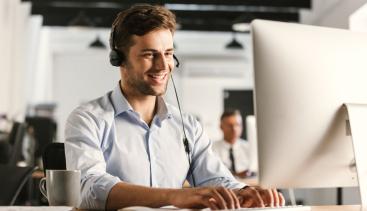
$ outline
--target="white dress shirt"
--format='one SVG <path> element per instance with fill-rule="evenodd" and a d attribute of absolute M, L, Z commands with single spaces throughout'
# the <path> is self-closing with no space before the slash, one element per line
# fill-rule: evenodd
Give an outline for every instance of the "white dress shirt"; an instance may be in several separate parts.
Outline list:
<path fill-rule="evenodd" d="M 104 96 L 80 106 L 71 113 L 66 123 L 65 136 L 65 144 L 67 169 L 81 169 L 81 208 L 96 209 L 104 209 L 109 192 L 114 185 L 119 182 L 125 182 L 152 187 L 173 188 L 181 188 L 186 178 L 193 185 L 192 175 L 188 175 L 189 167 L 187 155 L 184 149 L 182 127 L 178 109 L 166 103 L 163 98 L 158 97 L 158 108 L 150 127 L 140 118 L 139 114 L 134 111 L 123 95 L 118 84 L 115 89 Z M 237 182 L 228 170 L 212 152 L 211 147 L 211 142 L 196 119 L 189 115 L 183 114 L 183 120 L 191 152 L 193 175 L 197 186 L 224 186 L 228 188 L 243 188 L 245 184 Z"/>
<path fill-rule="evenodd" d="M 249 151 L 249 147 L 248 142 L 242 139 L 238 139 L 235 143 L 235 144 L 232 145 L 227 142 L 223 140 L 213 142 L 212 148 L 215 154 L 219 156 L 222 161 L 228 169 L 231 169 L 231 162 L 230 157 L 229 150 L 232 146 L 236 169 L 236 173 L 239 173 L 249 169 L 250 165 Z"/>

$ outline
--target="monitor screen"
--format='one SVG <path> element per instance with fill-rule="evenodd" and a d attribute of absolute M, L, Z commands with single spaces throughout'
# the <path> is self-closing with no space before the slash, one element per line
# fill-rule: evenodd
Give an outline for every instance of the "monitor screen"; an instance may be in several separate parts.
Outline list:
<path fill-rule="evenodd" d="M 357 181 L 351 135 L 348 130 L 347 114 L 343 107 L 343 103 L 367 103 L 367 34 L 355 33 L 345 30 L 270 21 L 255 20 L 252 24 L 252 34 L 253 38 L 255 85 L 254 91 L 259 157 L 259 182 L 266 187 L 292 188 L 303 187 L 338 187 L 357 186 Z"/>

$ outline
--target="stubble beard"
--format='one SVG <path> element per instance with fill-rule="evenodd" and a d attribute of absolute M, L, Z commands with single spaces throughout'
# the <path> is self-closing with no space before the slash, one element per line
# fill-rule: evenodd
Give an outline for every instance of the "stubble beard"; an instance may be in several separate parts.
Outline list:
<path fill-rule="evenodd" d="M 168 79 L 166 79 L 166 82 L 163 90 L 158 90 L 154 89 L 154 87 L 148 84 L 148 83 L 141 79 L 139 79 L 135 77 L 128 77 L 125 81 L 130 88 L 143 95 L 160 96 L 161 96 L 166 93 L 167 88 L 168 84 Z M 168 78 L 170 77 L 170 73 L 168 73 L 166 77 Z"/>

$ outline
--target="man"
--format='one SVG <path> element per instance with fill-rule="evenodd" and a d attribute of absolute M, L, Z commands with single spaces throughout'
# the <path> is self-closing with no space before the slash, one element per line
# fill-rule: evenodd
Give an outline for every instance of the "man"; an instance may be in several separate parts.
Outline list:
<path fill-rule="evenodd" d="M 196 120 L 188 115 L 183 115 L 182 123 L 179 110 L 165 102 L 162 96 L 166 91 L 168 80 L 174 65 L 173 54 L 173 35 L 176 23 L 174 15 L 164 7 L 147 5 L 136 5 L 119 13 L 112 26 L 110 43 L 112 51 L 110 60 L 112 64 L 120 68 L 121 80 L 113 91 L 100 98 L 80 106 L 72 112 L 66 123 L 66 151 L 67 169 L 81 169 L 81 208 L 114 209 L 131 206 L 140 206 L 157 207 L 172 205 L 181 208 L 194 208 L 231 209 L 240 207 L 269 206 L 284 204 L 284 198 L 274 190 L 265 190 L 249 187 L 237 182 L 226 168 L 212 153 L 210 141 Z M 186 179 L 194 186 L 199 187 L 182 189 L 182 185 Z M 182 142 L 187 135 L 188 144 Z"/>
<path fill-rule="evenodd" d="M 212 150 L 213 148 L 214 153 L 218 155 L 226 166 L 232 173 L 234 175 L 243 178 L 253 175 L 253 174 L 249 169 L 250 164 L 249 161 L 249 148 L 248 143 L 244 140 L 240 138 L 243 130 L 242 118 L 240 112 L 237 110 L 225 110 L 221 116 L 220 123 L 220 128 L 223 133 L 223 140 L 218 141 L 213 143 Z"/>

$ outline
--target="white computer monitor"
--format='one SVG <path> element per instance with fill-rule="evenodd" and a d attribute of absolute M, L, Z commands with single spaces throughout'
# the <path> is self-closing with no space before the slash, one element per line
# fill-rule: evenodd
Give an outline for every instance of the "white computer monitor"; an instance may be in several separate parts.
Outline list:
<path fill-rule="evenodd" d="M 259 157 L 259 178 L 261 185 L 268 187 L 293 188 L 300 187 L 345 187 L 358 185 L 356 171 L 353 166 L 354 156 L 347 115 L 343 107 L 343 103 L 356 103 L 367 104 L 367 34 L 355 33 L 345 30 L 270 21 L 255 20 L 252 24 L 255 86 L 254 91 Z"/>
<path fill-rule="evenodd" d="M 246 138 L 248 142 L 249 148 L 249 162 L 250 164 L 249 169 L 251 172 L 255 172 L 257 175 L 258 169 L 258 149 L 257 144 L 258 146 L 257 139 L 256 124 L 256 120 L 254 115 L 248 115 L 245 120 L 246 134 Z"/>

